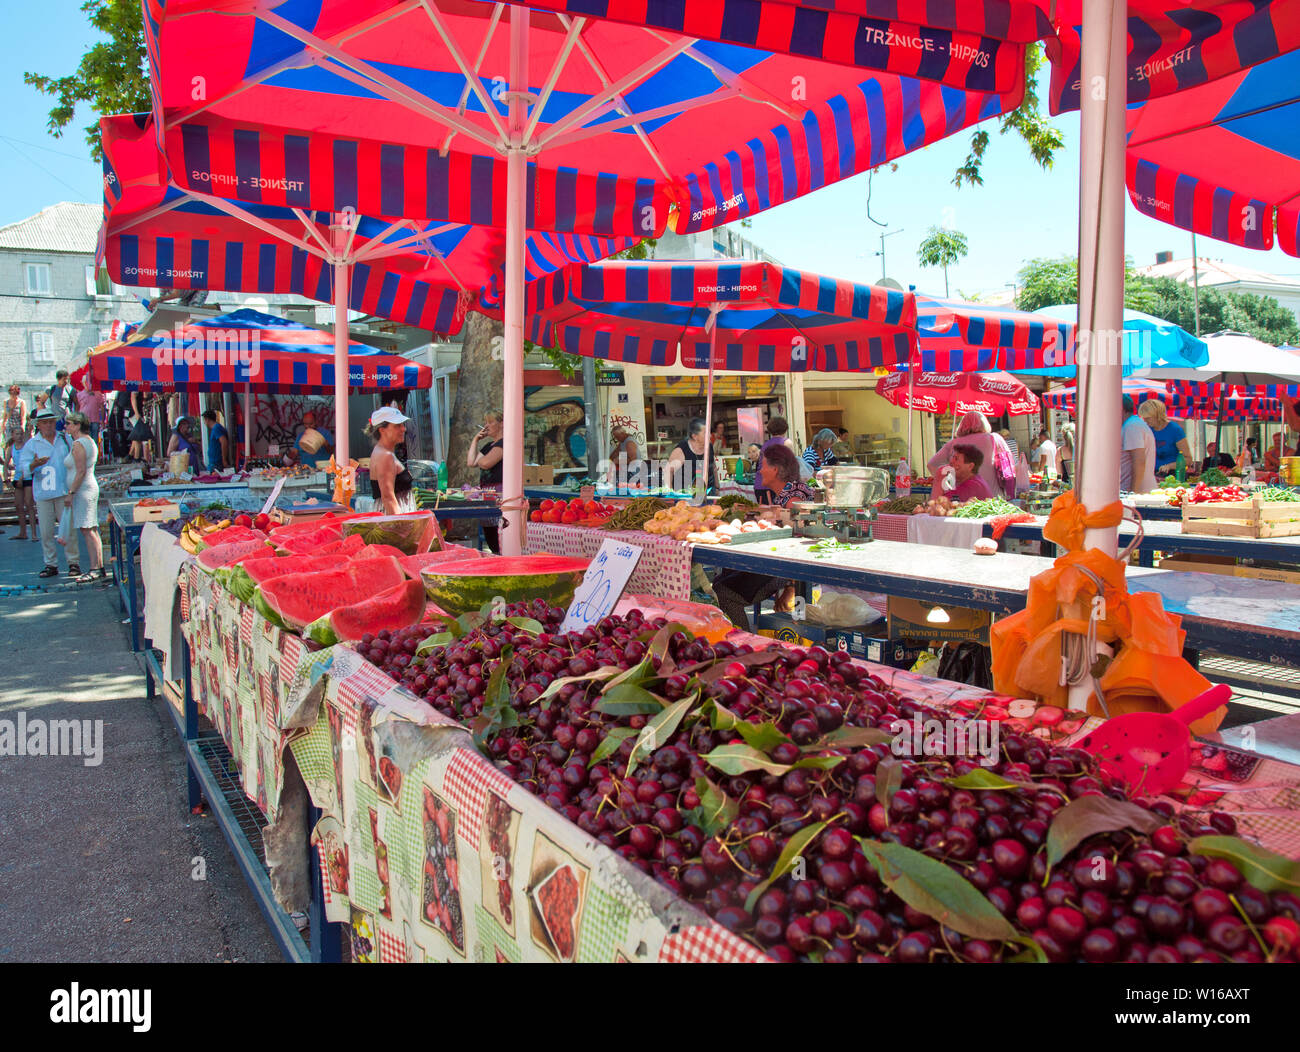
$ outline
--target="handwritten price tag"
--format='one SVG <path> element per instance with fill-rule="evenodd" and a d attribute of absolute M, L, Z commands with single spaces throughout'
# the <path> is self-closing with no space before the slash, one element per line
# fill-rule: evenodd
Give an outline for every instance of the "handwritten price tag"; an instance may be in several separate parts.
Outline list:
<path fill-rule="evenodd" d="M 609 615 L 621 597 L 643 551 L 640 547 L 622 541 L 605 540 L 589 566 L 561 625 L 560 632 L 580 631 Z"/>
<path fill-rule="evenodd" d="M 262 509 L 262 514 L 268 514 L 283 490 L 287 478 L 282 476 L 276 482 Z"/>

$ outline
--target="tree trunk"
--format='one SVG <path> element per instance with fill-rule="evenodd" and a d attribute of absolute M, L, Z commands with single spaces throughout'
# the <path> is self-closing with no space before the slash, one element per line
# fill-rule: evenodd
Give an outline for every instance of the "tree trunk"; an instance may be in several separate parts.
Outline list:
<path fill-rule="evenodd" d="M 484 414 L 490 410 L 500 412 L 503 400 L 503 324 L 476 312 L 470 312 L 466 317 L 460 367 L 450 425 L 448 457 L 448 483 L 455 488 L 465 484 L 478 485 L 480 472 L 465 465 L 469 446 L 484 421 Z"/>

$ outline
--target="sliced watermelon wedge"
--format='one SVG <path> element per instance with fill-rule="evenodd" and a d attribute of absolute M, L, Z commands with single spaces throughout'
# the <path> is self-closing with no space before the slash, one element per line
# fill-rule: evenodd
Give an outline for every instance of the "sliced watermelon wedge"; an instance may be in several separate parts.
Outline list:
<path fill-rule="evenodd" d="M 445 545 L 441 551 L 433 551 L 417 555 L 401 557 L 399 561 L 408 575 L 414 579 L 420 579 L 421 569 L 439 564 L 482 558 L 484 554 L 477 549 L 456 545 Z"/>
<path fill-rule="evenodd" d="M 327 646 L 343 641 L 358 641 L 368 633 L 377 633 L 383 630 L 398 630 L 419 623 L 425 612 L 427 601 L 423 586 L 419 581 L 407 580 L 390 589 L 363 601 L 340 607 L 317 619 L 304 629 L 303 635 Z"/>
<path fill-rule="evenodd" d="M 476 611 L 500 596 L 507 604 L 541 598 L 554 606 L 567 607 L 589 564 L 589 559 L 540 554 L 515 557 L 492 556 L 432 565 L 420 570 L 428 598 L 454 616 Z"/>
<path fill-rule="evenodd" d="M 264 582 L 294 573 L 303 573 L 345 568 L 349 561 L 348 556 L 340 554 L 318 556 L 276 556 L 248 558 L 236 566 L 219 570 L 218 576 L 225 574 L 225 585 L 243 604 L 251 603 L 255 589 Z"/>
<path fill-rule="evenodd" d="M 290 574 L 269 580 L 257 587 L 253 599 L 255 608 L 274 623 L 300 632 L 313 621 L 337 608 L 360 602 L 395 587 L 407 578 L 395 559 L 374 559 L 336 569 Z"/>
<path fill-rule="evenodd" d="M 210 548 L 231 544 L 256 540 L 263 542 L 267 541 L 267 534 L 261 531 L 241 526 L 232 526 L 203 535 L 197 547 L 200 552 Z"/>
<path fill-rule="evenodd" d="M 259 553 L 269 553 L 271 550 L 265 540 L 253 539 L 239 542 L 233 542 L 207 548 L 197 556 L 197 564 L 205 573 L 213 574 L 217 569 L 230 566 Z"/>
<path fill-rule="evenodd" d="M 392 557 L 400 560 L 406 557 L 404 552 L 399 549 L 387 544 L 367 544 L 356 554 L 355 559 L 366 559 Z"/>

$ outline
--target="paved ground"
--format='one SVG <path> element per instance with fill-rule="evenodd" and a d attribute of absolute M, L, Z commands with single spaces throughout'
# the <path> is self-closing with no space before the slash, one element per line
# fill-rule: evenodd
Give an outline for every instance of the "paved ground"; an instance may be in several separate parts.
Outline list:
<path fill-rule="evenodd" d="M 36 578 L 43 563 L 38 543 L 10 541 L 17 528 L 7 526 L 0 538 L 0 720 L 17 722 L 20 712 L 29 720 L 102 720 L 102 764 L 87 767 L 82 756 L 0 756 L 0 878 L 7 921 L 0 929 L 0 962 L 53 961 L 277 961 L 281 957 L 213 819 L 187 813 L 185 768 L 179 740 L 162 699 L 146 701 L 142 674 L 110 587 Z M 46 591 L 15 595 L 23 586 L 43 586 Z M 5 725 L 0 722 L 0 752 L 5 751 Z M 192 879 L 201 864 L 206 880 Z"/>

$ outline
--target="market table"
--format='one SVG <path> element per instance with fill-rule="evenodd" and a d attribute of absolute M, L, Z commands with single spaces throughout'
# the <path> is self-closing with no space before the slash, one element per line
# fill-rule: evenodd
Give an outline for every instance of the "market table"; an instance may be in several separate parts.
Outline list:
<path fill-rule="evenodd" d="M 476 547 L 481 550 L 484 544 L 483 522 L 500 523 L 502 516 L 497 504 L 484 501 L 473 502 L 469 501 L 450 501 L 435 507 L 424 506 L 418 510 L 431 512 L 439 520 L 469 520 L 477 522 L 477 532 Z"/>
<path fill-rule="evenodd" d="M 1004 553 L 980 557 L 966 549 L 875 540 L 821 559 L 807 550 L 812 540 L 792 538 L 731 548 L 725 545 L 694 545 L 691 559 L 699 565 L 749 571 L 802 582 L 862 590 L 942 604 L 1010 613 L 1023 608 L 1030 580 L 1053 564 L 1041 557 Z M 1129 591 L 1154 591 L 1163 597 L 1166 609 L 1182 616 L 1189 648 L 1213 650 L 1249 659 L 1300 668 L 1300 586 L 1220 575 L 1131 567 L 1128 572 Z"/>
<path fill-rule="evenodd" d="M 1300 566 L 1300 536 L 1253 539 L 1249 538 L 1182 533 L 1181 512 L 1177 509 L 1170 509 L 1179 512 L 1179 521 L 1148 520 L 1144 509 L 1143 537 L 1138 546 L 1139 564 L 1145 567 L 1153 567 L 1155 551 L 1262 560 Z M 1037 517 L 1033 523 L 1017 523 L 1007 527 L 1004 535 L 1012 538 L 1041 542 L 1046 517 Z M 1136 528 L 1126 521 L 1119 527 L 1120 547 L 1125 547 L 1136 535 Z M 983 536 L 991 536 L 991 526 L 985 522 Z M 1047 555 L 1056 547 L 1052 545 Z"/>

